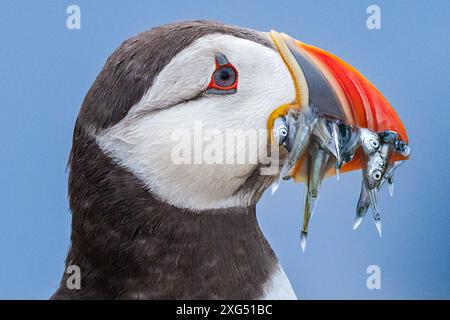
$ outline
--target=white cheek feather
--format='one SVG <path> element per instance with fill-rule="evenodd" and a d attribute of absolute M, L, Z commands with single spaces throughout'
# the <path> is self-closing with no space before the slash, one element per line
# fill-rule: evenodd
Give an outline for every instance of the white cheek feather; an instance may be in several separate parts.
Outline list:
<path fill-rule="evenodd" d="M 287 68 L 277 52 L 254 42 L 226 35 L 214 34 L 199 39 L 181 52 L 160 72 L 150 89 L 121 122 L 97 135 L 97 142 L 101 149 L 143 181 L 148 188 L 162 200 L 177 207 L 197 210 L 251 205 L 253 198 L 252 193 L 234 193 L 245 181 L 245 176 L 254 168 L 255 164 L 174 164 L 171 157 L 172 151 L 179 142 L 172 140 L 174 130 L 183 128 L 192 133 L 195 122 L 200 122 L 205 129 L 217 129 L 223 132 L 227 129 L 266 129 L 269 114 L 279 106 L 293 101 L 295 93 L 292 79 Z M 238 71 L 239 76 L 237 93 L 228 95 L 210 95 L 191 100 L 195 93 L 205 89 L 214 70 L 214 55 L 218 52 L 223 53 Z M 258 140 L 258 148 L 266 148 L 267 138 Z M 244 148 L 237 148 L 236 153 L 245 152 Z"/>
<path fill-rule="evenodd" d="M 265 292 L 261 300 L 296 300 L 297 298 L 292 288 L 291 284 L 284 271 L 280 265 L 278 265 L 276 270 L 271 276 L 267 282 L 265 286 Z"/>

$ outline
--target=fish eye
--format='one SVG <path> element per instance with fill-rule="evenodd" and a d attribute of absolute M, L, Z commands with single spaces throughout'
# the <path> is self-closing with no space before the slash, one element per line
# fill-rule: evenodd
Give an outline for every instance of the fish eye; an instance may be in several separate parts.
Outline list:
<path fill-rule="evenodd" d="M 372 178 L 377 181 L 381 179 L 382 175 L 381 171 L 379 170 L 375 170 L 372 174 Z"/>
<path fill-rule="evenodd" d="M 285 127 L 281 127 L 279 130 L 279 135 L 282 137 L 286 137 L 288 133 L 287 128 Z"/>
<path fill-rule="evenodd" d="M 369 140 L 370 145 L 374 148 L 378 148 L 379 147 L 379 143 L 376 139 L 373 139 Z"/>
<path fill-rule="evenodd" d="M 284 117 L 280 117 L 276 119 L 275 118 L 273 125 L 273 131 L 275 138 L 279 145 L 284 144 L 287 139 L 288 133 L 288 128 L 286 123 L 286 119 Z"/>

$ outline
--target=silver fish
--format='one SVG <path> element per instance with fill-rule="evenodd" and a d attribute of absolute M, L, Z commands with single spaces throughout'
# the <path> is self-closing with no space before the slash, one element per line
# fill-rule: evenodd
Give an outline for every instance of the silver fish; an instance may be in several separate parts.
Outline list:
<path fill-rule="evenodd" d="M 340 167 L 346 162 L 350 162 L 359 143 L 359 132 L 354 128 L 339 121 L 334 119 L 328 119 L 324 117 L 320 117 L 313 131 L 314 136 L 316 137 L 322 147 L 330 152 L 336 158 L 336 162 L 335 166 L 337 179 L 339 180 Z"/>
<path fill-rule="evenodd" d="M 403 156 L 408 157 L 410 154 L 410 148 L 404 141 L 398 140 L 395 143 L 395 151 L 399 153 Z"/>
<path fill-rule="evenodd" d="M 368 189 L 377 189 L 381 182 L 386 170 L 387 160 L 380 151 L 378 151 L 371 155 L 366 155 L 365 160 L 366 158 L 366 163 L 363 167 L 363 170 L 368 187 Z"/>
<path fill-rule="evenodd" d="M 365 154 L 364 158 L 363 173 L 363 183 L 364 183 L 368 193 L 373 214 L 373 219 L 379 234 L 381 237 L 381 217 L 378 206 L 378 201 L 377 197 L 378 191 L 386 171 L 387 164 L 389 160 L 391 147 L 388 143 L 381 143 L 377 134 L 367 129 L 361 129 L 361 142 Z"/>
<path fill-rule="evenodd" d="M 280 176 L 279 180 L 284 179 L 289 179 L 289 174 L 294 165 L 298 161 L 305 151 L 309 144 L 312 130 L 317 121 L 317 114 L 310 107 L 306 107 L 299 112 L 296 126 L 296 130 L 294 139 L 292 145 L 292 147 L 287 157 L 281 170 Z"/>
<path fill-rule="evenodd" d="M 307 163 L 308 169 L 307 174 L 308 172 L 307 184 L 305 190 L 305 198 L 303 220 L 303 225 L 301 242 L 302 250 L 304 251 L 306 247 L 306 243 L 309 221 L 314 214 L 317 201 L 318 200 L 321 183 L 329 161 L 331 154 L 326 150 L 320 146 L 318 142 L 313 141 L 308 150 L 308 158 Z"/>
<path fill-rule="evenodd" d="M 381 132 L 377 135 L 379 135 L 380 139 L 383 143 L 387 143 L 392 144 L 398 139 L 398 134 L 394 131 L 388 130 L 386 130 Z"/>
<path fill-rule="evenodd" d="M 295 137 L 296 127 L 296 113 L 291 109 L 286 116 L 282 116 L 276 119 L 275 119 L 273 128 L 275 140 L 278 145 L 283 145 L 288 151 L 292 150 L 293 141 Z M 271 187 L 271 191 L 272 195 L 278 190 L 282 177 L 281 176 L 273 183 Z"/>
<path fill-rule="evenodd" d="M 381 237 L 382 233 L 381 226 L 381 216 L 379 210 L 377 196 L 378 189 L 369 189 L 368 191 L 370 199 L 372 209 L 373 213 L 373 219 L 378 232 L 380 237 Z"/>
<path fill-rule="evenodd" d="M 341 160 L 340 147 L 341 149 L 339 138 L 339 130 L 338 125 L 335 121 L 331 122 L 332 129 L 332 133 L 334 138 L 334 142 L 336 151 L 336 158 L 339 163 Z M 339 178 L 339 175 L 338 176 Z"/>
<path fill-rule="evenodd" d="M 367 211 L 370 206 L 370 200 L 366 185 L 362 180 L 360 194 L 357 205 L 355 219 L 353 225 L 353 230 L 356 230 L 360 225 Z"/>
<path fill-rule="evenodd" d="M 307 180 L 305 190 L 303 221 L 300 240 L 301 250 L 305 251 L 307 242 L 309 222 L 314 214 L 319 195 L 322 180 L 326 171 L 334 165 L 338 179 L 340 170 L 343 164 L 351 161 L 360 146 L 363 151 L 363 177 L 353 225 L 353 230 L 358 229 L 370 206 L 372 210 L 374 222 L 380 237 L 382 233 L 381 216 L 378 204 L 378 192 L 386 181 L 388 185 L 389 193 L 393 196 L 394 184 L 394 171 L 404 161 L 389 162 L 392 153 L 396 152 L 404 156 L 410 156 L 410 147 L 403 141 L 399 140 L 396 132 L 389 130 L 376 133 L 366 128 L 358 128 L 344 123 L 339 120 L 323 115 L 317 115 L 313 108 L 308 107 L 301 110 L 289 111 L 287 115 L 276 119 L 274 123 L 274 135 L 278 144 L 285 146 L 288 151 L 288 155 L 284 163 L 278 180 L 272 187 L 272 193 L 276 190 L 280 181 L 289 179 L 292 169 L 299 159 L 307 152 L 305 161 Z"/>
<path fill-rule="evenodd" d="M 339 137 L 341 149 L 340 152 L 341 155 L 339 159 L 337 159 L 335 166 L 337 177 L 339 177 L 339 173 L 341 168 L 344 163 L 350 162 L 353 158 L 356 150 L 360 144 L 360 135 L 359 131 L 355 128 L 351 126 L 343 124 L 339 124 Z"/>
<path fill-rule="evenodd" d="M 284 117 L 280 117 L 276 119 L 275 119 L 273 128 L 274 132 L 274 135 L 276 143 L 280 145 L 285 144 L 287 139 L 288 139 L 288 127 L 286 123 L 286 118 Z"/>
<path fill-rule="evenodd" d="M 366 155 L 367 161 L 363 168 L 364 178 L 363 180 L 366 185 L 369 194 L 370 202 L 373 214 L 373 219 L 378 231 L 378 232 L 381 237 L 381 217 L 378 206 L 377 194 L 383 178 L 385 173 L 388 160 L 389 150 L 389 145 L 384 144 L 376 151 L 371 155 Z"/>
<path fill-rule="evenodd" d="M 330 152 L 337 158 L 338 154 L 336 144 L 331 125 L 330 126 L 331 121 L 324 117 L 319 117 L 315 127 L 314 128 L 313 133 L 316 139 L 322 147 Z"/>
<path fill-rule="evenodd" d="M 379 149 L 380 145 L 380 143 L 379 138 L 377 134 L 367 129 L 361 127 L 360 132 L 360 140 L 362 147 L 364 151 L 367 155 L 373 155 Z"/>
<path fill-rule="evenodd" d="M 353 230 L 357 229 L 361 223 L 367 211 L 371 204 L 369 195 L 363 176 L 363 180 L 361 184 L 361 190 L 360 195 L 357 206 L 355 219 L 353 225 Z M 405 161 L 397 161 L 388 164 L 386 170 L 385 174 L 383 179 L 377 189 L 380 190 L 386 181 L 388 184 L 389 192 L 392 197 L 393 195 L 394 171 Z"/>

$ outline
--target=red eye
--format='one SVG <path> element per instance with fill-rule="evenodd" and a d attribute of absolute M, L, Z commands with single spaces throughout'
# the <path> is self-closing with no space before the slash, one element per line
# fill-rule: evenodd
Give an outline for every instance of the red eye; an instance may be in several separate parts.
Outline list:
<path fill-rule="evenodd" d="M 216 69 L 212 75 L 206 93 L 213 94 L 228 94 L 235 93 L 237 90 L 238 74 L 236 68 L 232 64 L 228 62 L 227 58 L 223 54 L 217 53 L 215 59 Z"/>

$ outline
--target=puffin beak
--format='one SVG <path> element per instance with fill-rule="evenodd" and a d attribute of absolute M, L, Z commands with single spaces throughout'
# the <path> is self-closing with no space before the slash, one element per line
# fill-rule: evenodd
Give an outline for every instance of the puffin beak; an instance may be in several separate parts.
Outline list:
<path fill-rule="evenodd" d="M 305 247 L 309 219 L 313 213 L 323 177 L 359 169 L 363 170 L 363 193 L 364 203 L 360 203 L 357 208 L 358 226 L 364 213 L 361 208 L 365 209 L 372 206 L 377 227 L 381 234 L 380 217 L 377 205 L 376 193 L 386 179 L 389 183 L 391 174 L 386 173 L 399 161 L 406 160 L 409 156 L 408 138 L 404 126 L 394 109 L 378 90 L 362 75 L 354 68 L 339 58 L 319 48 L 308 45 L 276 31 L 271 31 L 270 35 L 291 74 L 296 91 L 295 100 L 289 105 L 280 107 L 273 112 L 268 121 L 268 126 L 273 132 L 272 140 L 284 145 L 289 153 L 280 174 L 280 180 L 292 178 L 296 181 L 303 181 L 307 184 L 305 199 L 304 220 L 301 245 Z M 280 128 L 289 133 L 281 140 L 279 132 Z M 276 190 L 278 181 L 272 189 Z"/>

